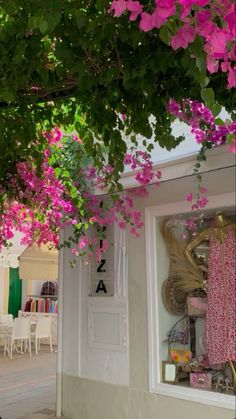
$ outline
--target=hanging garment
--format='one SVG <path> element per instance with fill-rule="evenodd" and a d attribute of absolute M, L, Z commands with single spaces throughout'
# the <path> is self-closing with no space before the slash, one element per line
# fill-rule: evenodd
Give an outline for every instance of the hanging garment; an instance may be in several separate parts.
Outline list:
<path fill-rule="evenodd" d="M 207 353 L 210 365 L 223 363 L 229 360 L 236 360 L 236 334 L 235 330 L 236 314 L 236 239 L 234 230 L 229 226 L 225 231 L 226 235 L 222 243 L 216 238 L 213 230 L 210 240 L 210 248 L 208 262 L 207 304 L 206 319 L 206 339 Z"/>
<path fill-rule="evenodd" d="M 45 312 L 45 307 L 46 303 L 44 298 L 42 305 L 42 312 Z"/>
<path fill-rule="evenodd" d="M 43 312 L 44 304 L 43 305 L 44 301 L 43 299 L 38 299 L 38 304 L 37 311 L 39 312 Z"/>
<path fill-rule="evenodd" d="M 45 306 L 45 311 L 46 313 L 50 313 L 51 304 L 51 300 L 50 299 L 46 299 Z"/>
<path fill-rule="evenodd" d="M 31 304 L 31 310 L 29 311 L 34 312 L 38 311 L 36 310 L 37 306 L 37 300 L 33 300 Z"/>
<path fill-rule="evenodd" d="M 26 312 L 30 312 L 31 305 L 32 299 L 28 299 L 25 304 L 24 311 Z"/>

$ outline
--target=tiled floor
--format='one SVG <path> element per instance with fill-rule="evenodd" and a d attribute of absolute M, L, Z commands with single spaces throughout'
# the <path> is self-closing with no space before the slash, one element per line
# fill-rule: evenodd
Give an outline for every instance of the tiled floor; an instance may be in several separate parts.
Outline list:
<path fill-rule="evenodd" d="M 4 358 L 0 349 L 0 415 L 1 419 L 42 419 L 53 418 L 55 413 L 56 373 L 56 353 L 49 353 L 48 349 L 42 349 L 37 357 L 34 353 L 30 359 L 29 354 L 21 355 L 15 355 L 12 360 L 6 357 Z"/>

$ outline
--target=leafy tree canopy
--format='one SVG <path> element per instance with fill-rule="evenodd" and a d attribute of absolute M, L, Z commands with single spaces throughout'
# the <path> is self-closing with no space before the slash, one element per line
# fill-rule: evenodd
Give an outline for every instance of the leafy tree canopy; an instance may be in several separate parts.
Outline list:
<path fill-rule="evenodd" d="M 186 50 L 174 50 L 166 44 L 165 31 L 156 29 L 149 33 L 141 32 L 136 23 L 128 21 L 125 15 L 116 20 L 108 11 L 111 2 L 107 0 L 37 0 L 1 0 L 0 5 L 0 173 L 0 181 L 4 184 L 7 172 L 15 172 L 16 162 L 33 157 L 39 159 L 42 154 L 44 138 L 38 133 L 60 124 L 66 132 L 75 128 L 83 139 L 86 152 L 93 157 L 95 164 L 100 165 L 102 160 L 101 146 L 106 146 L 109 154 L 109 163 L 116 167 L 117 177 L 123 168 L 123 157 L 127 147 L 121 135 L 122 129 L 135 140 L 136 133 L 148 138 L 153 134 L 160 145 L 169 149 L 175 147 L 183 138 L 175 139 L 171 134 L 171 117 L 167 110 L 167 101 L 172 98 L 178 101 L 185 97 L 200 100 L 214 97 L 214 113 L 218 113 L 222 104 L 230 112 L 233 108 L 233 97 L 225 88 L 227 76 L 223 73 L 209 75 L 206 70 L 205 59 L 201 38 L 197 38 Z M 155 123 L 149 122 L 152 114 L 155 118 Z M 150 1 L 142 1 L 147 5 Z M 125 115 L 122 121 L 121 114 Z M 196 55 L 198 60 L 193 59 Z"/>

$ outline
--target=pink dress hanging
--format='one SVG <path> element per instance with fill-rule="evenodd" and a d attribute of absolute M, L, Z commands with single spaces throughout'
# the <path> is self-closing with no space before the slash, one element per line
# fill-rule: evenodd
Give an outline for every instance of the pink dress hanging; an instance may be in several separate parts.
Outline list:
<path fill-rule="evenodd" d="M 206 341 L 208 358 L 211 365 L 223 363 L 229 360 L 236 360 L 236 282 L 236 240 L 235 233 L 231 227 L 228 227 L 226 235 L 222 243 L 216 238 L 213 230 L 210 240 L 210 249 L 208 263 L 207 305 L 206 318 Z"/>

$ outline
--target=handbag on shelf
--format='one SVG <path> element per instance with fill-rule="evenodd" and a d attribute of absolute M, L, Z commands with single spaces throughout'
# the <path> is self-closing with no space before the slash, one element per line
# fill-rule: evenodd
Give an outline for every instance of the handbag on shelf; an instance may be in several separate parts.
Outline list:
<path fill-rule="evenodd" d="M 212 374 L 209 372 L 191 372 L 190 375 L 190 383 L 191 387 L 199 388 L 203 388 L 208 389 L 212 388 Z"/>

